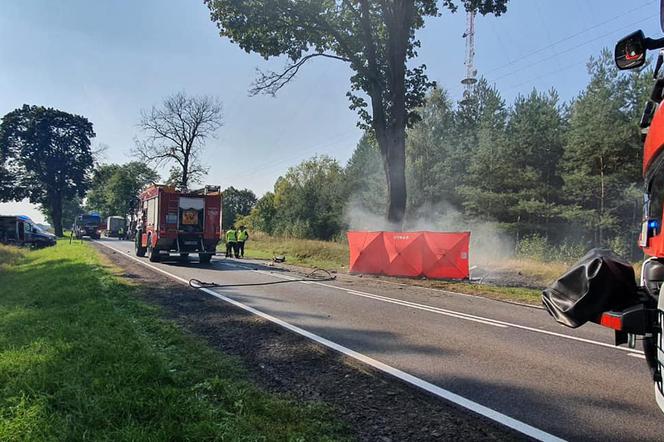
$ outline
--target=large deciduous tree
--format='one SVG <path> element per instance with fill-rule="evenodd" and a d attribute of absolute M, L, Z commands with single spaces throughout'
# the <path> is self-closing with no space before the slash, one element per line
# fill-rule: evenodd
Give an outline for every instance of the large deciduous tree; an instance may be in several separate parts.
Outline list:
<path fill-rule="evenodd" d="M 423 104 L 426 91 L 432 84 L 427 78 L 424 65 L 415 67 L 412 62 L 420 45 L 415 35 L 417 30 L 423 27 L 426 17 L 440 15 L 440 8 L 455 11 L 459 2 L 452 0 L 387 0 L 379 2 L 364 0 L 253 0 L 204 0 L 211 12 L 211 18 L 219 27 L 221 35 L 229 38 L 247 52 L 256 52 L 266 58 L 284 55 L 291 61 L 282 72 L 262 73 L 253 87 L 253 93 L 265 92 L 273 94 L 295 77 L 304 64 L 315 58 L 328 58 L 347 62 L 354 73 L 351 79 L 351 108 L 357 110 L 361 118 L 360 125 L 372 129 L 380 149 L 388 186 L 387 219 L 398 226 L 402 222 L 406 207 L 405 148 L 406 128 L 418 119 L 417 108 Z M 499 14 L 505 11 L 507 0 L 463 0 L 463 4 L 467 10 Z"/>
<path fill-rule="evenodd" d="M 82 198 L 77 196 L 63 200 L 62 213 L 62 224 L 64 228 L 69 228 L 74 225 L 75 218 L 83 212 L 84 208 L 82 202 Z M 50 214 L 48 207 L 40 204 L 40 210 L 44 215 L 47 223 L 53 226 L 54 222 Z"/>
<path fill-rule="evenodd" d="M 40 204 L 47 209 L 49 216 L 52 220 L 56 235 L 62 236 L 62 213 L 64 200 L 83 196 L 87 188 L 89 176 L 93 167 L 93 155 L 91 151 L 91 140 L 95 135 L 92 124 L 84 117 L 45 107 L 26 105 L 3 116 L 0 126 L 0 145 L 6 153 L 6 172 L 12 184 L 11 189 L 2 192 L 2 199 L 13 199 L 18 200 L 28 197 L 32 203 Z"/>
<path fill-rule="evenodd" d="M 139 125 L 144 132 L 144 137 L 136 140 L 136 145 L 134 152 L 140 159 L 156 166 L 171 165 L 169 182 L 176 185 L 186 188 L 193 182 L 199 181 L 202 176 L 206 174 L 208 169 L 200 161 L 200 155 L 207 139 L 214 136 L 216 131 L 222 126 L 222 107 L 220 101 L 210 96 L 188 96 L 182 92 L 166 98 L 160 106 L 154 106 L 149 110 L 141 112 L 141 120 Z"/>

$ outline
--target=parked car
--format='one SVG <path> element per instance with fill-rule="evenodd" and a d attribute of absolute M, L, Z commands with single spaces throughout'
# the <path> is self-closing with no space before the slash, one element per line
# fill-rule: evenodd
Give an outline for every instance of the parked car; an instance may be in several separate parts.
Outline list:
<path fill-rule="evenodd" d="M 44 230 L 30 219 L 30 217 L 20 215 L 18 216 L 0 216 L 0 243 L 21 246 L 27 246 L 36 248 L 56 245 L 57 239 L 55 235 Z"/>

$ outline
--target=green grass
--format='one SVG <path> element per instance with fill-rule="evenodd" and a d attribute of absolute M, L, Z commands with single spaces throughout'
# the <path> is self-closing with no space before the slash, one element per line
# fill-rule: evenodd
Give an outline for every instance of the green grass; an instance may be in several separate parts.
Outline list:
<path fill-rule="evenodd" d="M 0 248 L 0 304 L 0 440 L 317 440 L 345 439 L 346 431 L 332 417 L 328 409 L 320 405 L 298 403 L 266 393 L 251 384 L 239 361 L 211 349 L 200 341 L 180 331 L 175 324 L 161 319 L 158 309 L 138 301 L 134 294 L 139 288 L 114 275 L 113 269 L 104 263 L 89 245 L 61 240 L 56 247 L 31 252 Z"/>
<path fill-rule="evenodd" d="M 288 264 L 324 268 L 330 270 L 342 270 L 347 267 L 349 258 L 348 245 L 344 243 L 290 238 L 273 237 L 261 232 L 257 232 L 251 235 L 250 240 L 245 243 L 245 254 L 246 258 L 265 259 L 270 259 L 278 255 L 286 256 Z M 220 250 L 225 250 L 225 244 L 220 244 Z"/>

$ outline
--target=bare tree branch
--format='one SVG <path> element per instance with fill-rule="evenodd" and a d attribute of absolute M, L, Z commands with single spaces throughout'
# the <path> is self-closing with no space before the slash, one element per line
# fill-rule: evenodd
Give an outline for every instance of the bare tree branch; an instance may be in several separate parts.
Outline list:
<path fill-rule="evenodd" d="M 308 61 L 317 57 L 322 57 L 340 60 L 346 62 L 351 62 L 351 60 L 346 58 L 331 54 L 323 53 L 315 53 L 306 55 L 296 62 L 288 66 L 280 73 L 271 71 L 266 73 L 259 70 L 259 78 L 254 81 L 253 86 L 250 90 L 250 95 L 254 96 L 258 94 L 263 93 L 274 96 L 276 93 L 296 76 L 302 66 Z"/>
<path fill-rule="evenodd" d="M 171 169 L 171 176 L 168 180 L 186 188 L 192 180 L 196 180 L 203 176 L 207 171 L 198 160 L 199 155 L 203 148 L 207 139 L 215 136 L 216 131 L 223 125 L 221 103 L 215 98 L 207 96 L 190 97 L 181 92 L 166 98 L 160 107 L 153 106 L 150 110 L 141 112 L 141 119 L 139 126 L 144 132 L 144 139 L 136 139 L 133 153 L 142 160 L 157 166 L 163 166 L 170 163 L 176 163 Z"/>

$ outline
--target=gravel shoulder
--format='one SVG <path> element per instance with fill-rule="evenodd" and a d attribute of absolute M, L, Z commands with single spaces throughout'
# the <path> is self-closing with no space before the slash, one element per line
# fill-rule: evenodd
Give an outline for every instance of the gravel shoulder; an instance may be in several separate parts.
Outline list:
<path fill-rule="evenodd" d="M 323 402 L 335 410 L 357 439 L 367 441 L 478 440 L 524 440 L 523 436 L 490 421 L 407 385 L 402 382 L 231 305 L 224 303 L 201 292 L 176 283 L 165 276 L 146 267 L 138 265 L 121 254 L 95 244 L 97 251 L 122 270 L 120 274 L 145 288 L 140 291 L 143 300 L 159 307 L 165 319 L 173 320 L 187 332 L 203 339 L 213 348 L 241 359 L 252 381 L 266 390 L 282 394 L 301 401 Z"/>

